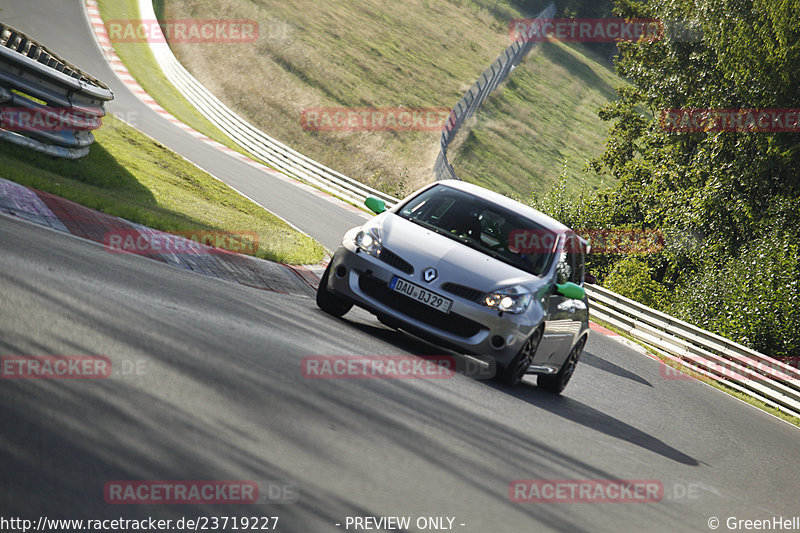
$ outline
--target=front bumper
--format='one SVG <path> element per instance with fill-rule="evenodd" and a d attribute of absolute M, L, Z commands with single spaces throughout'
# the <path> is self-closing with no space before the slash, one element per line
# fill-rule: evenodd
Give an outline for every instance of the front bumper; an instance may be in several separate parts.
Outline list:
<path fill-rule="evenodd" d="M 498 365 L 507 365 L 519 351 L 525 341 L 540 324 L 540 320 L 532 321 L 529 313 L 515 314 L 498 312 L 473 301 L 443 290 L 440 286 L 447 281 L 458 282 L 458 280 L 437 279 L 434 283 L 426 284 L 393 266 L 360 250 L 346 241 L 337 251 L 332 260 L 328 282 L 328 289 L 352 301 L 357 305 L 377 315 L 382 315 L 400 323 L 408 331 L 460 352 L 494 359 Z M 453 301 L 450 311 L 447 315 L 399 293 L 391 291 L 388 286 L 394 275 L 430 290 Z"/>

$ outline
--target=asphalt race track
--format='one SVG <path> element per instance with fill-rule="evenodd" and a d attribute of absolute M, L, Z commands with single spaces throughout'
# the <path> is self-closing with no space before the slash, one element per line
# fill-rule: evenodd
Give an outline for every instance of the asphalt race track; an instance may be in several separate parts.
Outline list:
<path fill-rule="evenodd" d="M 106 106 L 107 111 L 126 119 L 138 128 L 301 229 L 312 235 L 326 247 L 333 250 L 337 247 L 345 230 L 363 223 L 363 218 L 322 199 L 309 195 L 296 186 L 276 178 L 235 158 L 209 148 L 208 144 L 187 134 L 141 102 L 116 76 L 106 62 L 89 28 L 80 0 L 4 0 L 1 6 L 0 20 L 32 36 L 75 65 L 106 83 L 115 94 L 115 99 Z"/>
<path fill-rule="evenodd" d="M 488 533 L 527 531 L 709 531 L 708 519 L 718 517 L 724 532 L 729 517 L 753 520 L 800 516 L 796 491 L 800 477 L 800 432 L 794 427 L 701 383 L 665 374 L 660 364 L 605 336 L 593 333 L 572 382 L 560 398 L 537 390 L 531 378 L 515 389 L 460 375 L 447 379 L 407 379 L 321 380 L 302 377 L 301 359 L 315 355 L 434 355 L 442 351 L 382 325 L 358 309 L 338 321 L 317 310 L 312 298 L 261 291 L 187 272 L 139 257 L 105 253 L 102 246 L 0 215 L 0 355 L 103 355 L 116 370 L 108 379 L 64 380 L 0 379 L 0 517 L 110 519 L 280 516 L 277 531 L 304 533 L 346 532 L 346 517 L 393 516 L 454 518 L 451 530 Z M 220 153 L 216 153 L 147 109 L 114 78 L 96 47 L 78 1 L 6 0 L 0 19 L 29 33 L 112 86 L 117 96 L 111 111 L 141 113 L 140 128 L 333 248 L 345 229 L 360 222 L 357 216 Z M 247 480 L 291 486 L 300 497 L 286 504 L 124 505 L 106 503 L 103 488 L 113 480 Z M 648 480 L 664 488 L 657 501 L 525 503 L 510 501 L 509 484 L 516 480 Z M 411 526 L 408 531 L 447 530 Z"/>

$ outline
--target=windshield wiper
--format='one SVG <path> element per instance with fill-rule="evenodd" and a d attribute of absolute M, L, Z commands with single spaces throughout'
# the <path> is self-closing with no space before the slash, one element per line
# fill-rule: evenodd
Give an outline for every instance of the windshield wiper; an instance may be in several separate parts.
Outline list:
<path fill-rule="evenodd" d="M 449 237 L 454 239 L 454 235 L 433 225 L 416 218 L 407 218 L 406 220 L 410 221 L 425 228 L 433 231 L 441 235 Z"/>
<path fill-rule="evenodd" d="M 475 240 L 468 237 L 454 236 L 458 241 L 474 249 L 492 257 L 503 262 L 511 264 L 508 259 L 494 251 L 479 244 Z"/>

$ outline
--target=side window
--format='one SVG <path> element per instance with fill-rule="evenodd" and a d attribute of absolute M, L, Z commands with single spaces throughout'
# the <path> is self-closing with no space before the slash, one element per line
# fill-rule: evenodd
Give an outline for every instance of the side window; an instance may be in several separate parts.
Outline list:
<path fill-rule="evenodd" d="M 583 285 L 584 280 L 585 264 L 584 252 L 585 246 L 577 237 L 572 237 L 573 248 L 572 249 L 573 253 L 572 254 L 574 259 L 573 264 L 574 265 L 572 275 L 569 280 L 579 285 Z"/>
<path fill-rule="evenodd" d="M 572 255 L 570 252 L 571 243 L 568 236 L 564 246 L 564 249 L 559 252 L 559 258 L 556 266 L 557 276 L 556 284 L 564 284 L 572 278 L 573 268 L 573 260 Z"/>
<path fill-rule="evenodd" d="M 562 284 L 568 282 L 572 282 L 581 285 L 583 284 L 584 266 L 584 260 L 582 250 L 582 244 L 576 236 L 572 235 L 567 237 L 564 247 L 560 254 L 557 269 L 557 283 Z"/>

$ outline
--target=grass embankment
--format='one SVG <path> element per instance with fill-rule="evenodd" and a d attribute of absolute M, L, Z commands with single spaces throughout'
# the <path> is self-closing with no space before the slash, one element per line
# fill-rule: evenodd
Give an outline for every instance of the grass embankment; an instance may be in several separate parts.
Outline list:
<path fill-rule="evenodd" d="M 600 120 L 597 113 L 601 106 L 616 98 L 615 87 L 623 83 L 611 69 L 581 47 L 558 43 L 545 42 L 534 48 L 501 90 L 494 93 L 481 107 L 469 127 L 457 135 L 448 153 L 450 161 L 465 179 L 496 191 L 525 198 L 530 192 L 541 194 L 555 185 L 560 173 L 565 172 L 567 190 L 574 190 L 581 185 L 596 189 L 603 187 L 601 179 L 593 170 L 584 171 L 589 160 L 599 155 L 603 149 L 608 125 Z"/>
<path fill-rule="evenodd" d="M 295 264 L 319 263 L 325 254 L 323 248 L 311 238 L 293 229 L 284 222 L 170 150 L 112 116 L 107 116 L 101 129 L 95 131 L 96 141 L 86 157 L 76 161 L 55 159 L 5 143 L 0 144 L 0 176 L 18 183 L 61 196 L 86 206 L 167 232 L 194 232 L 199 230 L 240 231 L 257 232 L 259 246 L 255 255 L 265 259 Z"/>
<path fill-rule="evenodd" d="M 213 4 L 200 0 L 156 0 L 156 12 L 162 19 L 250 19 L 260 23 L 257 43 L 170 43 L 178 58 L 208 88 L 235 111 L 272 136 L 332 168 L 394 194 L 402 194 L 432 180 L 432 165 L 438 150 L 439 132 L 335 131 L 306 131 L 300 124 L 301 110 L 311 107 L 452 107 L 469 87 L 509 43 L 508 20 L 536 14 L 546 3 L 522 12 L 518 3 L 507 0 L 466 0 L 458 2 L 432 2 L 428 0 L 402 0 L 388 4 L 379 0 L 359 0 L 349 3 L 302 0 L 297 2 L 232 0 Z M 475 133 L 453 154 L 460 177 L 522 196 L 549 188 L 558 178 L 567 159 L 567 181 L 570 188 L 601 183 L 595 174 L 581 175 L 584 163 L 602 151 L 606 127 L 596 116 L 597 109 L 611 97 L 610 85 L 617 79 L 609 67 L 565 46 L 549 45 L 529 58 L 482 116 L 490 118 L 475 125 Z M 135 77 L 145 79 L 153 66 L 137 65 L 135 60 L 128 65 Z M 113 2 L 101 0 L 106 16 Z M 157 93 L 157 82 L 142 84 Z M 127 45 L 119 44 L 122 57 Z"/>

